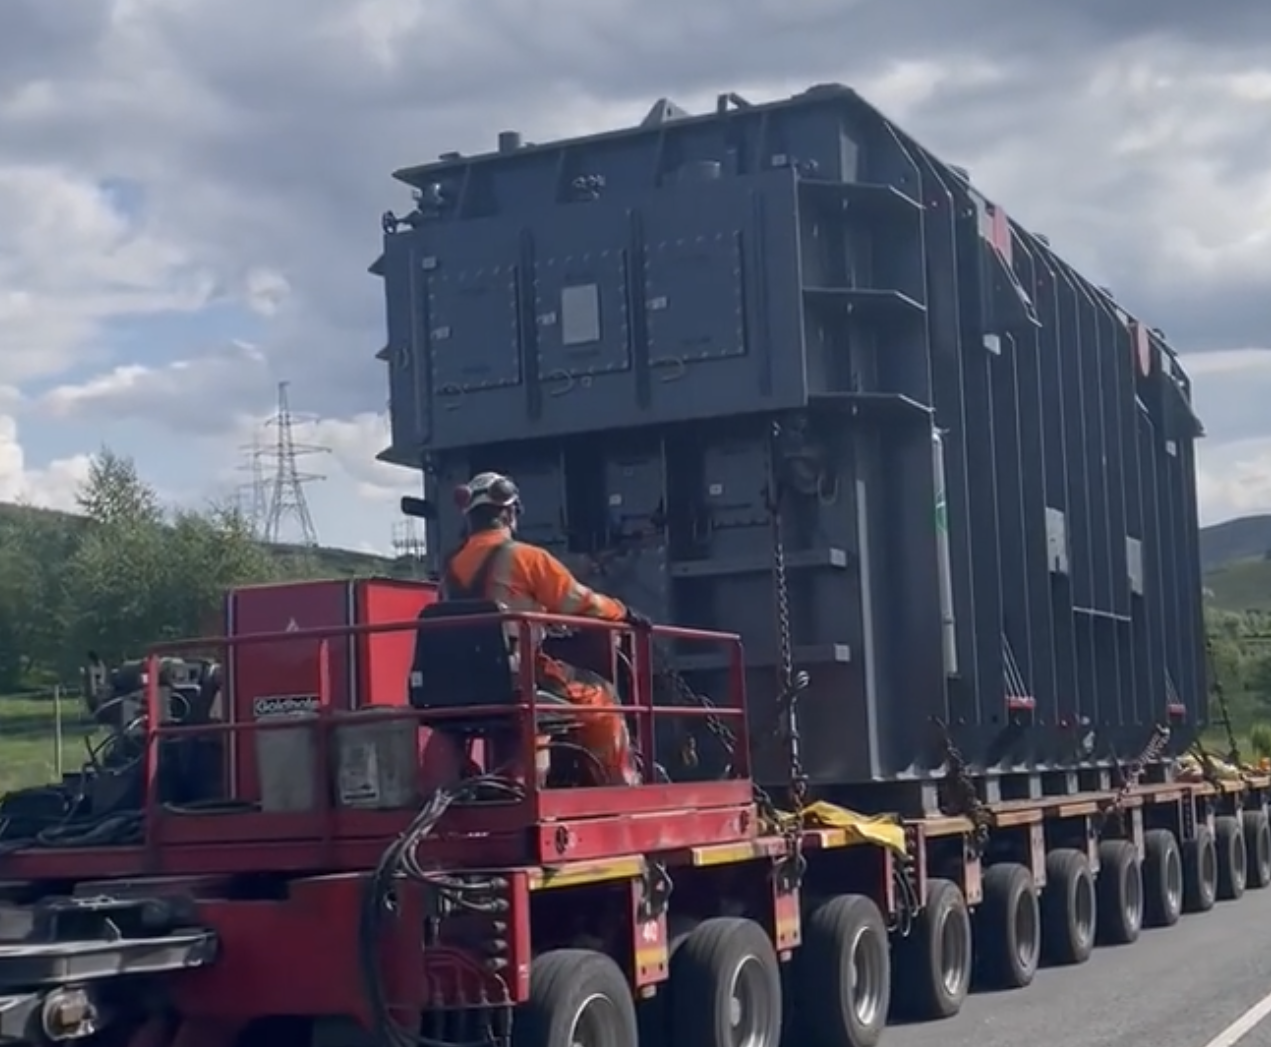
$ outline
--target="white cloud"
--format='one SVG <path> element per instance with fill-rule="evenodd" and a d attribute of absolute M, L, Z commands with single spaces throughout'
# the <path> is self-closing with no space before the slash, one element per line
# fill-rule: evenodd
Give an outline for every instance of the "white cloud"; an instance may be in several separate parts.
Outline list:
<path fill-rule="evenodd" d="M 1210 376 L 1237 375 L 1256 375 L 1266 372 L 1271 373 L 1271 349 L 1246 348 L 1189 354 L 1184 361 L 1188 375 L 1196 382 L 1208 384 L 1207 380 Z"/>
<path fill-rule="evenodd" d="M 198 309 L 208 302 L 213 289 L 210 274 L 195 264 L 187 247 L 123 213 L 101 185 L 58 164 L 7 162 L 0 146 L 0 266 L 0 380 L 15 382 L 55 374 L 94 348 L 94 338 L 103 322 L 116 317 Z"/>
<path fill-rule="evenodd" d="M 124 364 L 77 384 L 58 385 L 40 397 L 39 405 L 54 417 L 107 420 L 138 418 L 163 425 L 176 434 L 225 433 L 234 426 L 235 413 L 268 400 L 273 395 L 266 359 L 256 346 L 243 342 L 234 342 L 194 359 L 182 359 L 160 366 Z"/>
<path fill-rule="evenodd" d="M 245 283 L 245 291 L 248 307 L 256 314 L 266 317 L 271 317 L 277 314 L 283 302 L 292 289 L 284 274 L 268 268 L 253 268 L 247 275 Z"/>
<path fill-rule="evenodd" d="M 407 200 L 388 172 L 448 150 L 490 150 L 499 130 L 516 127 L 532 140 L 634 124 L 661 94 L 703 112 L 722 90 L 758 99 L 791 94 L 814 82 L 845 79 L 950 161 L 966 165 L 987 191 L 1188 350 L 1221 350 L 1186 357 L 1212 437 L 1202 449 L 1206 513 L 1256 503 L 1271 464 L 1243 442 L 1264 434 L 1271 351 L 1254 349 L 1266 336 L 1265 288 L 1271 284 L 1271 111 L 1267 107 L 1271 8 L 1232 0 L 1216 10 L 1160 4 L 1150 20 L 1092 0 L 1040 5 L 1025 19 L 999 16 L 994 0 L 855 0 L 849 3 L 704 0 L 688 8 L 658 0 L 560 0 L 549 19 L 540 3 L 403 0 L 281 0 L 254 6 L 148 0 L 38 6 L 12 0 L 0 12 L 0 382 L 22 386 L 35 410 L 86 433 L 86 451 L 126 418 L 164 427 L 138 457 L 143 472 L 176 459 L 190 476 L 218 476 L 272 398 L 272 382 L 290 378 L 296 404 L 324 415 L 311 438 L 334 448 L 312 493 L 320 530 L 351 544 L 385 541 L 396 493 L 417 487 L 417 476 L 373 463 L 383 441 L 384 367 L 371 358 L 384 339 L 380 287 L 363 269 L 378 251 L 377 214 Z M 119 317 L 195 313 L 203 304 L 229 301 L 253 316 L 253 348 L 190 332 L 137 358 L 113 358 L 102 327 Z M 9 452 L 4 476 L 35 476 L 24 464 Z"/>
<path fill-rule="evenodd" d="M 0 502 L 20 502 L 46 508 L 68 511 L 75 509 L 75 493 L 88 474 L 89 456 L 83 454 L 55 460 L 42 468 L 28 468 L 24 450 L 19 440 L 17 420 L 12 415 L 0 413 Z"/>
<path fill-rule="evenodd" d="M 1203 524 L 1209 524 L 1233 517 L 1271 511 L 1271 436 L 1209 446 L 1202 445 L 1198 453 L 1198 490 Z"/>
<path fill-rule="evenodd" d="M 1208 524 L 1235 516 L 1271 511 L 1271 423 L 1266 404 L 1271 403 L 1271 349 L 1251 348 L 1189 355 L 1184 361 L 1192 378 L 1195 406 L 1210 435 L 1197 445 L 1198 491 L 1202 522 Z"/>

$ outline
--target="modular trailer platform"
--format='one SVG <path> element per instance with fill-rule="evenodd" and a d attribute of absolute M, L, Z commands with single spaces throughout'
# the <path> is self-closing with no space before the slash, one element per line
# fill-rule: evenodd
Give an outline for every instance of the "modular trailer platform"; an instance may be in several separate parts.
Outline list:
<path fill-rule="evenodd" d="M 1130 945 L 1142 926 L 1164 926 L 1271 883 L 1270 779 L 1239 779 L 1145 784 L 1123 790 L 990 805 L 987 841 L 966 818 L 864 819 L 830 807 L 813 808 L 801 843 L 802 875 L 790 877 L 791 838 L 779 832 L 747 840 L 482 871 L 503 885 L 510 998 L 490 999 L 464 939 L 444 936 L 421 951 L 414 935 L 390 940 L 383 962 L 392 966 L 397 1004 L 423 1013 L 425 1030 L 440 1044 L 485 1042 L 481 1014 L 513 1008 L 499 1024 L 517 1047 L 699 1047 L 728 1033 L 734 1009 L 752 1023 L 753 1044 L 794 1047 L 868 1047 L 881 1041 L 889 1015 L 917 1021 L 952 1017 L 972 987 L 1023 988 L 1041 965 L 1082 963 L 1096 944 Z M 18 1047 L 100 1026 L 132 1047 L 311 1047 L 330 1042 L 360 1043 L 376 1017 L 368 1004 L 358 908 L 372 877 L 362 870 L 313 876 L 295 869 L 265 889 L 227 871 L 194 873 L 211 852 L 168 846 L 157 868 L 139 848 L 5 854 L 0 866 L 0 1037 Z M 598 994 L 612 1003 L 601 1024 L 569 1039 L 541 1019 Z M 424 914 L 416 884 L 399 887 L 399 914 L 410 924 Z M 162 1012 L 147 1018 L 143 1000 L 165 1000 Z"/>

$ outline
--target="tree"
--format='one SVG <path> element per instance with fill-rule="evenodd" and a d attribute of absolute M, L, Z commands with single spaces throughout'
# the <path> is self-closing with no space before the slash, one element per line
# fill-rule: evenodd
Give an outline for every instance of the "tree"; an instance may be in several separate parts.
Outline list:
<path fill-rule="evenodd" d="M 226 590 L 239 585 L 277 580 L 283 573 L 280 564 L 255 538 L 249 522 L 237 508 L 215 505 L 202 512 L 183 511 L 176 514 L 165 538 L 169 569 L 167 605 L 173 621 L 179 623 L 181 636 L 189 637 L 219 631 L 220 609 Z"/>
<path fill-rule="evenodd" d="M 155 491 L 141 480 L 132 458 L 118 455 L 104 446 L 91 460 L 88 477 L 77 493 L 76 501 L 86 517 L 93 522 L 108 525 L 157 525 L 163 522 L 162 507 Z"/>
<path fill-rule="evenodd" d="M 156 493 L 140 479 L 132 461 L 104 449 L 94 462 L 78 500 L 90 518 L 87 531 L 67 566 L 66 577 L 69 634 L 77 660 L 90 648 L 109 661 L 138 656 L 147 644 L 202 635 L 215 628 L 224 591 L 236 585 L 270 580 L 279 574 L 271 556 L 254 538 L 240 512 L 215 505 L 203 512 L 183 510 L 166 519 Z"/>
<path fill-rule="evenodd" d="M 5 525 L 0 531 L 0 693 L 10 692 L 20 686 L 30 656 L 32 640 L 27 609 L 37 605 L 38 592 L 31 559 L 20 545 L 16 527 Z"/>
<path fill-rule="evenodd" d="M 17 688 L 33 665 L 49 666 L 54 663 L 64 630 L 62 576 L 64 566 L 79 541 L 64 517 L 28 506 L 10 507 L 0 522 L 0 693 Z"/>

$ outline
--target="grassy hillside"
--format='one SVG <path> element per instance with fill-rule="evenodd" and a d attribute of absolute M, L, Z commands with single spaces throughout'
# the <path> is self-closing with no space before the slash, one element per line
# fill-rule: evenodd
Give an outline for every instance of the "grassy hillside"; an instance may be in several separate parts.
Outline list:
<path fill-rule="evenodd" d="M 1208 605 L 1222 610 L 1241 611 L 1250 610 L 1271 611 L 1271 515 L 1263 514 L 1240 518 L 1202 528 L 1200 534 L 1201 558 Z"/>
<path fill-rule="evenodd" d="M 1235 561 L 1256 560 L 1265 558 L 1271 554 L 1271 513 L 1244 517 L 1201 528 L 1200 541 L 1202 568 L 1207 572 Z"/>
<path fill-rule="evenodd" d="M 1253 610 L 1271 611 L 1271 560 L 1263 559 L 1235 560 L 1205 572 L 1204 580 L 1208 604 L 1222 610 L 1239 611 Z"/>

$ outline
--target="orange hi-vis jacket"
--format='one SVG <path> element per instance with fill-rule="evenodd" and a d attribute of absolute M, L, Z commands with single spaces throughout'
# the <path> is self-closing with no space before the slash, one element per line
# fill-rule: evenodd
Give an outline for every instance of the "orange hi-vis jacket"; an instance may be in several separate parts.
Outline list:
<path fill-rule="evenodd" d="M 508 610 L 568 615 L 621 622 L 628 612 L 622 603 L 582 585 L 556 557 L 540 547 L 514 540 L 507 529 L 497 528 L 473 534 L 450 560 L 443 580 L 442 599 L 446 599 L 449 584 L 465 589 L 480 582 L 481 593 L 472 595 L 499 603 Z M 611 715 L 579 715 L 579 742 L 599 760 L 615 782 L 637 782 L 629 735 L 623 716 Z M 621 704 L 611 684 L 604 679 L 551 658 L 538 649 L 534 653 L 537 677 L 546 687 L 579 707 L 613 708 Z"/>
<path fill-rule="evenodd" d="M 460 585 L 469 585 L 491 556 L 495 557 L 488 570 L 484 598 L 500 603 L 509 610 L 569 615 L 621 622 L 627 612 L 623 604 L 583 586 L 559 560 L 542 548 L 516 541 L 507 529 L 495 528 L 473 534 L 450 560 L 448 571 Z"/>

